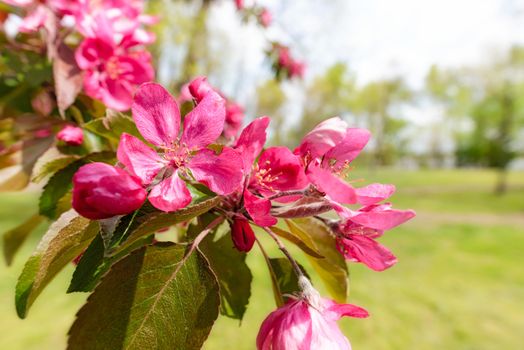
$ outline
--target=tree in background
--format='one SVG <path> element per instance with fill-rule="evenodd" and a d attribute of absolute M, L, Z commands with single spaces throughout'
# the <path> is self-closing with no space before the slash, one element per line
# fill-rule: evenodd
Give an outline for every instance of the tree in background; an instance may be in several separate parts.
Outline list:
<path fill-rule="evenodd" d="M 339 115 L 343 111 L 347 111 L 355 94 L 356 88 L 355 79 L 345 63 L 337 63 L 326 70 L 325 74 L 315 78 L 306 89 L 306 98 L 304 104 L 302 117 L 290 133 L 289 138 L 292 140 L 297 140 L 308 130 L 321 121 L 327 116 L 334 116 Z"/>
<path fill-rule="evenodd" d="M 406 140 L 400 137 L 400 131 L 406 126 L 406 122 L 398 118 L 398 107 L 403 103 L 411 99 L 412 95 L 410 90 L 401 77 L 395 77 L 371 82 L 367 84 L 358 91 L 357 95 L 353 100 L 353 111 L 359 115 L 363 116 L 368 124 L 370 129 L 375 136 L 374 159 L 373 163 L 376 165 L 389 165 L 393 164 L 399 154 L 401 154 L 405 148 Z"/>
<path fill-rule="evenodd" d="M 496 193 L 503 193 L 506 189 L 506 174 L 509 163 L 519 154 L 516 148 L 516 138 L 522 130 L 524 121 L 524 48 L 515 46 L 504 56 L 496 59 L 484 66 L 457 69 L 441 70 L 436 67 L 431 69 L 426 80 L 427 91 L 438 101 L 443 104 L 449 117 L 456 119 L 456 123 L 465 120 L 469 122 L 470 127 L 456 130 L 456 161 L 458 166 L 485 166 L 497 169 L 499 173 L 499 179 L 495 188 Z"/>

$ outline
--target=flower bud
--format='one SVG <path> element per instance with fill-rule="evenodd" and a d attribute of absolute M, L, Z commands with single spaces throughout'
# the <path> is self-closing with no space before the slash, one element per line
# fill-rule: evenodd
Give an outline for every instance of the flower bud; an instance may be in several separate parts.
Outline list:
<path fill-rule="evenodd" d="M 84 138 L 82 129 L 78 127 L 74 126 L 67 125 L 58 132 L 56 136 L 58 140 L 62 141 L 71 146 L 78 146 L 82 144 Z"/>
<path fill-rule="evenodd" d="M 78 213 L 87 218 L 97 220 L 130 213 L 140 208 L 145 200 L 147 195 L 146 191 L 142 187 L 139 179 L 130 175 L 123 170 L 104 163 L 96 162 L 82 166 L 76 173 L 73 178 L 73 199 L 72 203 L 73 207 Z"/>
<path fill-rule="evenodd" d="M 239 251 L 245 252 L 249 252 L 252 248 L 254 244 L 255 240 L 255 236 L 253 231 L 247 219 L 241 218 L 235 218 L 231 225 L 232 239 L 235 246 Z"/>
<path fill-rule="evenodd" d="M 272 15 L 270 11 L 267 8 L 263 8 L 263 9 L 259 15 L 258 19 L 261 25 L 266 28 L 270 26 L 272 22 Z"/>
<path fill-rule="evenodd" d="M 193 81 L 190 82 L 188 87 L 190 92 L 193 97 L 197 102 L 198 104 L 205 96 L 206 95 L 213 90 L 212 86 L 208 83 L 207 78 L 203 76 L 195 78 Z"/>

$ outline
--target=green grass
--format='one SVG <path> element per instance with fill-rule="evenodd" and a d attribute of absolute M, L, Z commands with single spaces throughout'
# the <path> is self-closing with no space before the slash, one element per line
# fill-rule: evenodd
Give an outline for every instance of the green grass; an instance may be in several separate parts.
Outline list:
<path fill-rule="evenodd" d="M 393 268 L 381 273 L 373 272 L 360 265 L 351 264 L 351 289 L 350 302 L 366 307 L 372 315 L 368 320 L 345 319 L 339 323 L 356 349 L 519 349 L 522 345 L 521 332 L 524 327 L 524 274 L 523 266 L 524 229 L 518 220 L 524 219 L 524 173 L 513 173 L 510 177 L 510 194 L 501 197 L 491 195 L 494 173 L 482 171 L 461 171 L 415 172 L 380 169 L 374 172 L 357 172 L 354 177 L 365 177 L 369 180 L 396 183 L 399 191 L 393 201 L 396 206 L 416 209 L 424 220 L 416 220 L 385 235 L 381 242 L 396 252 L 400 262 Z M 15 283 L 24 261 L 37 243 L 34 236 L 25 246 L 12 268 L 0 267 L 0 326 L 3 331 L 0 340 L 0 349 L 12 350 L 53 349 L 64 349 L 67 330 L 86 295 L 80 294 L 66 295 L 65 291 L 72 272 L 72 266 L 57 277 L 34 304 L 26 320 L 18 320 L 13 305 Z M 243 323 L 225 318 L 219 318 L 205 347 L 209 350 L 229 348 L 242 350 L 253 349 L 257 330 L 264 317 L 274 308 L 270 283 L 261 255 L 255 248 L 247 259 L 255 277 L 250 305 Z M 35 208 L 26 206 L 30 197 L 18 195 L 0 196 L 0 227 L 2 231 L 34 212 Z M 316 277 L 313 283 L 323 289 Z M 279 254 L 274 248 L 269 248 L 273 255 Z M 482 220 L 488 216 L 493 218 L 487 223 Z M 271 246 L 271 242 L 264 240 L 266 246 Z"/>

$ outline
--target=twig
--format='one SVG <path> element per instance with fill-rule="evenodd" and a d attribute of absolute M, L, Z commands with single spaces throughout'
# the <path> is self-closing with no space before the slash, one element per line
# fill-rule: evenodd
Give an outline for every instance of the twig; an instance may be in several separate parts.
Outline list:
<path fill-rule="evenodd" d="M 294 190 L 292 191 L 283 191 L 275 194 L 267 198 L 267 199 L 271 200 L 282 197 L 289 196 L 304 195 L 306 191 L 302 190 Z"/>
<path fill-rule="evenodd" d="M 291 255 L 280 239 L 277 237 L 275 233 L 271 231 L 272 230 L 267 227 L 262 227 L 270 236 L 276 243 L 278 247 L 283 253 L 290 262 L 292 265 L 295 272 L 298 277 L 304 276 L 304 274 L 296 261 Z"/>

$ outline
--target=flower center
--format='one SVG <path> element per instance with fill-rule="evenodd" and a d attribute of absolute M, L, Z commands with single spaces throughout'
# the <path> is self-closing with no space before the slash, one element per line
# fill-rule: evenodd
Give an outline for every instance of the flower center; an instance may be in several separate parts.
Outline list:
<path fill-rule="evenodd" d="M 170 165 L 176 168 L 183 168 L 192 156 L 192 151 L 188 148 L 186 144 L 181 144 L 177 141 L 172 144 L 168 146 L 163 147 L 164 153 L 162 157 L 170 163 Z"/>
<path fill-rule="evenodd" d="M 114 80 L 118 79 L 121 74 L 123 74 L 123 70 L 118 61 L 117 57 L 113 56 L 107 61 L 105 69 L 109 77 Z"/>
<path fill-rule="evenodd" d="M 271 191 L 275 191 L 271 184 L 273 182 L 279 179 L 279 175 L 282 173 L 273 174 L 270 166 L 270 162 L 266 160 L 264 168 L 260 168 L 258 163 L 254 166 L 254 177 L 259 185 L 264 188 Z"/>

